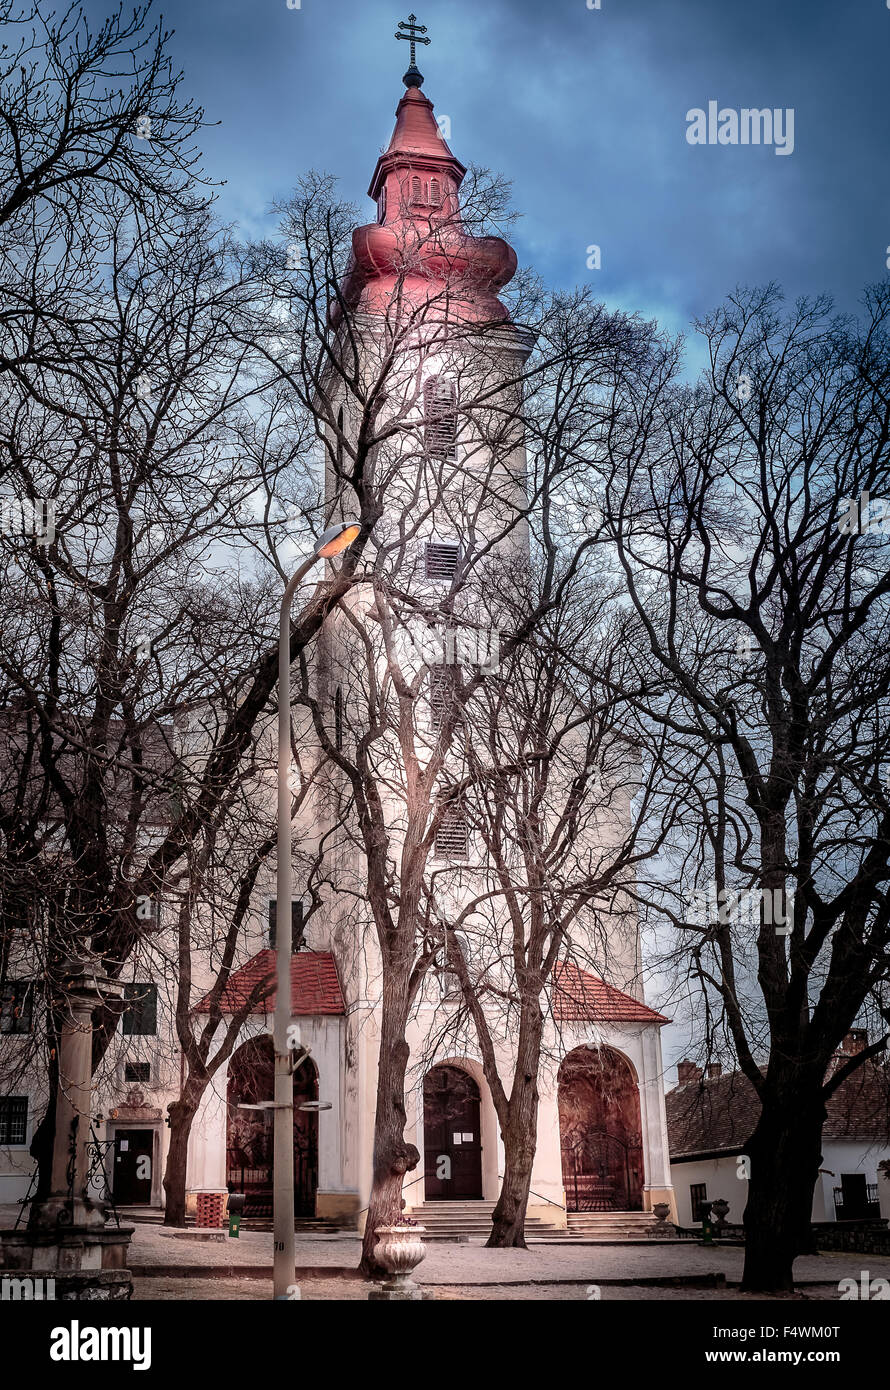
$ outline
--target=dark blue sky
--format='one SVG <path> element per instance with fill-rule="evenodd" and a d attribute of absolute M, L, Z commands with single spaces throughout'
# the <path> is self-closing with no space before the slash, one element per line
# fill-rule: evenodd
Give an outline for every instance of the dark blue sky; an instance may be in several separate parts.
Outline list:
<path fill-rule="evenodd" d="M 888 59 L 890 52 L 890 12 L 884 0 L 606 0 L 592 11 L 583 0 L 414 0 L 434 42 L 419 54 L 427 95 L 452 122 L 451 147 L 462 161 L 483 164 L 511 179 L 521 219 L 512 237 L 521 260 L 558 286 L 589 279 L 606 302 L 639 311 L 679 330 L 737 285 L 779 280 L 790 296 L 829 290 L 844 307 L 853 307 L 864 283 L 885 277 L 890 230 Z M 337 174 L 346 195 L 374 214 L 364 195 L 380 146 L 389 139 L 409 47 L 393 40 L 397 20 L 408 18 L 393 0 L 305 0 L 294 10 L 283 0 L 168 0 L 162 9 L 188 90 L 221 125 L 205 133 L 206 166 L 213 177 L 227 180 L 219 209 L 248 233 L 270 228 L 268 205 L 311 166 Z M 763 146 L 689 146 L 685 113 L 711 100 L 723 107 L 795 108 L 795 149 L 789 157 Z M 587 246 L 601 246 L 602 270 L 587 270 Z M 103 14 L 111 0 L 88 0 L 90 14 Z"/>

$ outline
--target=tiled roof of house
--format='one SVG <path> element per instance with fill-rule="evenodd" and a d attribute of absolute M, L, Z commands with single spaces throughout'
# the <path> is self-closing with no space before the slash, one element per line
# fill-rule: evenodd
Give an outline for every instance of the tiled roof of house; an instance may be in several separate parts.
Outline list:
<path fill-rule="evenodd" d="M 570 962 L 559 962 L 553 971 L 553 1009 L 556 1020 L 562 1022 L 587 1020 L 594 1021 L 640 1022 L 664 1024 L 670 1021 L 638 1000 Z"/>
<path fill-rule="evenodd" d="M 760 1109 L 754 1087 L 741 1071 L 723 1075 L 687 1081 L 670 1091 L 665 1098 L 670 1155 L 672 1159 L 705 1154 L 742 1152 L 756 1126 Z M 868 1061 L 849 1077 L 827 1101 L 823 1140 L 861 1140 L 890 1142 L 890 1076 L 886 1067 Z"/>
<path fill-rule="evenodd" d="M 300 951 L 291 956 L 291 1013 L 296 1016 L 317 1015 L 340 1015 L 346 1012 L 333 955 L 329 952 Z M 259 996 L 249 1012 L 271 1014 L 275 1008 L 276 992 L 275 984 L 276 952 L 265 948 L 231 976 L 223 992 L 221 1007 L 223 1013 L 233 1013 L 243 1009 L 253 994 Z M 208 1000 L 206 996 L 197 1006 L 198 1011 L 209 1012 Z"/>

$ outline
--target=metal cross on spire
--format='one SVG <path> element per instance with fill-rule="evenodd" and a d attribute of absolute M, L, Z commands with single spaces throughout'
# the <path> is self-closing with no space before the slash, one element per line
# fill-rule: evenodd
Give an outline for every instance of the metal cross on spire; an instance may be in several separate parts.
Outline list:
<path fill-rule="evenodd" d="M 395 34 L 395 39 L 410 41 L 410 65 L 402 80 L 407 87 L 422 86 L 423 78 L 416 65 L 416 44 L 430 45 L 431 41 L 428 37 L 423 37 L 427 32 L 426 26 L 418 25 L 414 14 L 410 14 L 407 22 L 402 21 L 398 22 L 398 30 Z"/>

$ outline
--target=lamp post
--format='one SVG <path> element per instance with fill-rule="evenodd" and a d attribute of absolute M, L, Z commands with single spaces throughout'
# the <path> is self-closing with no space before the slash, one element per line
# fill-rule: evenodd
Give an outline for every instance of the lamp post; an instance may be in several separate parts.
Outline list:
<path fill-rule="evenodd" d="M 354 520 L 333 524 L 315 543 L 312 554 L 298 569 L 286 587 L 280 608 L 278 702 L 278 779 L 276 957 L 277 990 L 274 1017 L 273 1229 L 274 1233 L 273 1299 L 287 1301 L 294 1278 L 295 1264 L 293 1131 L 293 1070 L 288 1042 L 291 1002 L 292 843 L 289 774 L 291 759 L 290 644 L 290 614 L 295 591 L 312 566 L 320 559 L 330 558 L 344 551 L 359 536 L 362 524 Z"/>

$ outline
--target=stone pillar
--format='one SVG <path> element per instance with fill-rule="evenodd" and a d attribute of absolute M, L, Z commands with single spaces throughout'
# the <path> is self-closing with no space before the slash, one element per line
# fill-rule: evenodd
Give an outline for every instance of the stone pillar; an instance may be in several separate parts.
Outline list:
<path fill-rule="evenodd" d="M 57 1298 L 96 1300 L 130 1298 L 133 1286 L 125 1263 L 133 1227 L 105 1227 L 107 1202 L 87 1195 L 88 1181 L 92 1077 L 92 1013 L 103 1001 L 121 997 L 122 986 L 103 975 L 89 959 L 69 960 L 61 985 L 62 1024 L 59 1051 L 59 1087 L 57 1095 L 50 1192 L 46 1199 L 33 1203 L 27 1229 L 0 1232 L 5 1269 L 53 1276 Z"/>
<path fill-rule="evenodd" d="M 60 1040 L 59 1075 L 50 1195 L 32 1217 L 54 1222 L 63 1210 L 73 1224 L 104 1224 L 104 1205 L 87 1197 L 88 1145 L 90 1139 L 92 1050 L 92 1012 L 106 998 L 119 998 L 122 992 L 120 985 L 97 974 L 85 961 L 70 962 L 63 981 L 64 1016 Z"/>
<path fill-rule="evenodd" d="M 676 1223 L 678 1219 L 675 1194 L 672 1186 L 664 1094 L 662 1088 L 663 1073 L 659 1027 L 646 1025 L 641 1031 L 642 1067 L 640 1077 L 640 1097 L 646 1171 L 643 1199 L 645 1210 L 652 1210 L 656 1204 L 667 1203 L 670 1208 L 670 1221 Z"/>

